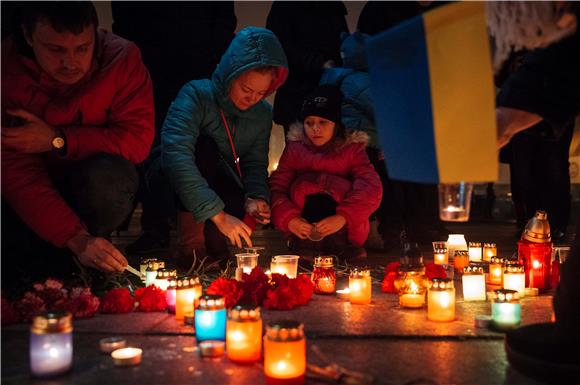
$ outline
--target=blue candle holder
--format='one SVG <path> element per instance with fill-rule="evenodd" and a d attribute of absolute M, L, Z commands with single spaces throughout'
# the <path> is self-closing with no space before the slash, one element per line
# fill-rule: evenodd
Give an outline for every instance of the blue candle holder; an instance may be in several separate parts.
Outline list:
<path fill-rule="evenodd" d="M 521 308 L 518 296 L 518 292 L 514 290 L 504 289 L 494 290 L 494 296 L 492 304 L 492 327 L 499 331 L 504 331 L 518 327 L 521 320 Z"/>
<path fill-rule="evenodd" d="M 200 298 L 198 307 L 196 308 L 194 318 L 196 338 L 198 343 L 202 341 L 211 340 L 218 340 L 225 341 L 226 337 L 226 325 L 227 313 L 225 307 L 225 300 L 223 296 L 219 295 L 209 295 L 205 294 Z"/>

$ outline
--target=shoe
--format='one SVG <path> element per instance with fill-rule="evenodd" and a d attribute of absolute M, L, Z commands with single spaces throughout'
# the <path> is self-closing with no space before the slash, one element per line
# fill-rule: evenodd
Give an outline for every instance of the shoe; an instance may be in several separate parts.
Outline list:
<path fill-rule="evenodd" d="M 363 261 L 367 259 L 367 253 L 365 247 L 350 246 L 346 248 L 345 248 L 341 256 L 347 260 L 348 261 Z"/>
<path fill-rule="evenodd" d="M 129 255 L 147 255 L 164 254 L 168 253 L 169 249 L 169 237 L 164 237 L 158 234 L 150 232 L 144 232 L 138 239 L 131 244 L 125 247 L 125 252 Z"/>
<path fill-rule="evenodd" d="M 580 356 L 576 354 L 580 341 L 580 334 L 578 330 L 567 333 L 560 330 L 557 323 L 544 323 L 524 326 L 508 332 L 505 338 L 505 349 L 509 363 L 515 368 L 523 373 L 532 377 L 542 379 L 550 383 L 580 383 Z"/>

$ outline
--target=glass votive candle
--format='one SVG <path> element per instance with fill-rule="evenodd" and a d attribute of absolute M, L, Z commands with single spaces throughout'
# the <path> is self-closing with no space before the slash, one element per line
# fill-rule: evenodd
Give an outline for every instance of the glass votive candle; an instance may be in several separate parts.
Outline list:
<path fill-rule="evenodd" d="M 448 263 L 448 255 L 446 247 L 441 249 L 435 249 L 434 252 L 434 263 L 438 265 L 447 265 Z"/>
<path fill-rule="evenodd" d="M 141 364 L 142 354 L 142 349 L 133 347 L 126 347 L 124 348 L 118 349 L 111 352 L 111 356 L 116 366 L 132 366 Z"/>
<path fill-rule="evenodd" d="M 187 312 L 193 312 L 196 304 L 202 294 L 202 287 L 200 283 L 199 278 L 191 276 L 177 277 L 176 295 L 175 318 L 179 321 L 184 321 L 184 314 Z"/>
<path fill-rule="evenodd" d="M 44 312 L 34 317 L 30 331 L 30 366 L 32 374 L 37 377 L 46 377 L 55 376 L 66 372 L 71 368 L 73 355 L 72 326 L 72 315 L 68 312 Z"/>
<path fill-rule="evenodd" d="M 167 290 L 167 288 L 169 284 L 169 278 L 173 278 L 177 275 L 175 269 L 167 269 L 163 268 L 158 270 L 153 284 L 162 290 Z"/>
<path fill-rule="evenodd" d="M 411 263 L 401 263 L 397 271 L 398 275 L 394 282 L 394 285 L 398 292 L 399 296 L 399 305 L 403 308 L 422 308 L 425 304 L 425 296 L 429 283 L 425 276 L 425 268 L 422 262 L 422 256 L 411 260 Z M 405 257 L 401 260 L 404 261 Z"/>
<path fill-rule="evenodd" d="M 230 310 L 226 325 L 226 339 L 227 357 L 232 361 L 240 363 L 249 363 L 258 361 L 261 357 L 262 343 L 262 320 L 259 306 L 247 305 L 236 305 Z"/>
<path fill-rule="evenodd" d="M 455 251 L 458 250 L 466 250 L 468 249 L 466 239 L 465 241 L 465 236 L 462 234 L 449 234 L 447 242 L 447 248 L 449 257 L 453 258 L 455 255 Z"/>
<path fill-rule="evenodd" d="M 473 188 L 473 184 L 464 182 L 452 184 L 445 184 L 441 183 L 438 185 L 439 203 L 439 216 L 442 221 L 461 222 L 466 222 L 469 220 L 471 199 Z"/>
<path fill-rule="evenodd" d="M 144 280 L 145 280 L 146 275 L 146 271 L 149 266 L 149 263 L 156 262 L 157 260 L 156 258 L 146 257 L 145 258 L 141 258 L 140 263 L 140 272 L 143 278 L 141 279 Z"/>
<path fill-rule="evenodd" d="M 502 331 L 511 329 L 519 326 L 521 319 L 521 308 L 517 291 L 505 289 L 494 290 L 494 296 L 492 302 L 492 326 L 494 329 Z"/>
<path fill-rule="evenodd" d="M 317 294 L 330 294 L 334 293 L 336 286 L 336 274 L 334 268 L 332 256 L 320 256 L 314 258 L 314 266 L 311 278 L 314 284 L 314 292 Z"/>
<path fill-rule="evenodd" d="M 166 290 L 166 299 L 168 312 L 171 314 L 175 314 L 176 302 L 176 296 L 177 278 L 175 277 L 171 277 L 173 278 L 168 279 L 168 286 Z"/>
<path fill-rule="evenodd" d="M 483 260 L 490 263 L 491 257 L 496 256 L 497 256 L 497 247 L 495 243 L 484 243 L 483 246 Z"/>
<path fill-rule="evenodd" d="M 465 301 L 486 301 L 486 294 L 485 277 L 484 272 L 482 267 L 478 266 L 469 265 L 463 269 L 462 283 L 463 289 L 463 297 Z"/>
<path fill-rule="evenodd" d="M 306 343 L 304 333 L 304 324 L 294 321 L 278 321 L 267 324 L 266 333 L 264 337 L 264 370 L 267 384 L 272 385 L 276 384 L 295 385 L 300 385 L 304 383 L 304 379 L 306 368 Z"/>
<path fill-rule="evenodd" d="M 237 267 L 241 269 L 243 273 L 250 274 L 253 268 L 258 267 L 258 253 L 238 253 L 240 254 L 235 254 L 237 262 Z"/>
<path fill-rule="evenodd" d="M 297 274 L 299 256 L 295 255 L 278 255 L 273 257 L 272 257 L 270 269 L 271 273 L 275 273 L 287 275 L 290 278 L 296 278 Z"/>
<path fill-rule="evenodd" d="M 434 278 L 432 281 L 427 295 L 428 299 L 427 318 L 432 321 L 443 322 L 449 322 L 455 320 L 455 291 L 453 281 L 449 278 Z"/>
<path fill-rule="evenodd" d="M 199 303 L 196 309 L 194 318 L 196 338 L 197 342 L 208 340 L 216 340 L 225 341 L 226 335 L 226 323 L 227 313 L 225 307 L 225 300 L 223 296 L 219 295 L 215 295 L 205 294 L 199 299 Z"/>
<path fill-rule="evenodd" d="M 446 241 L 434 241 L 432 242 L 433 248 L 434 252 L 435 251 L 438 249 L 447 249 L 447 245 Z"/>
<path fill-rule="evenodd" d="M 469 265 L 469 254 L 468 250 L 456 250 L 454 254 L 454 259 L 453 261 L 455 270 L 459 272 L 463 271 L 463 269 Z"/>
<path fill-rule="evenodd" d="M 482 260 L 482 247 L 480 242 L 469 242 L 468 247 L 469 257 L 469 261 L 477 262 L 481 262 Z"/>
<path fill-rule="evenodd" d="M 491 256 L 489 263 L 489 272 L 487 280 L 489 284 L 496 285 L 501 285 L 503 281 L 503 272 L 505 261 L 503 257 Z"/>
<path fill-rule="evenodd" d="M 349 277 L 349 290 L 350 292 L 349 297 L 350 303 L 355 304 L 368 304 L 371 302 L 372 290 L 372 283 L 371 279 L 370 270 L 366 268 L 355 268 L 351 270 Z"/>
<path fill-rule="evenodd" d="M 515 263 L 509 263 L 511 264 L 506 264 L 503 273 L 503 288 L 505 289 L 514 290 L 518 292 L 518 297 L 522 299 L 525 295 L 525 278 L 524 265 Z"/>
<path fill-rule="evenodd" d="M 146 287 L 154 284 L 157 274 L 157 270 L 153 270 L 153 268 L 151 264 L 147 267 L 145 275 L 145 285 Z"/>

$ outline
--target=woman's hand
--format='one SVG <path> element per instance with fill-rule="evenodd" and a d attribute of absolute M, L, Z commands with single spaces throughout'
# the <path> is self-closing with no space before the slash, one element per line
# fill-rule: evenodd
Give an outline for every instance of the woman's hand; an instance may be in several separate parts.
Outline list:
<path fill-rule="evenodd" d="M 245 211 L 250 215 L 258 222 L 262 224 L 267 224 L 270 222 L 271 212 L 270 207 L 266 201 L 262 199 L 247 198 L 245 205 Z"/>
<path fill-rule="evenodd" d="M 301 239 L 306 239 L 314 228 L 314 226 L 303 219 L 304 218 L 294 217 L 288 224 L 288 230 Z"/>
<path fill-rule="evenodd" d="M 252 231 L 243 221 L 222 211 L 211 218 L 211 219 L 221 232 L 223 234 L 228 238 L 231 243 L 239 248 L 243 248 L 242 239 L 244 239 L 248 247 L 252 247 L 251 235 Z"/>
<path fill-rule="evenodd" d="M 333 215 L 326 218 L 316 223 L 316 229 L 321 235 L 323 237 L 336 233 L 346 225 L 346 219 L 342 215 L 336 214 L 338 215 Z"/>

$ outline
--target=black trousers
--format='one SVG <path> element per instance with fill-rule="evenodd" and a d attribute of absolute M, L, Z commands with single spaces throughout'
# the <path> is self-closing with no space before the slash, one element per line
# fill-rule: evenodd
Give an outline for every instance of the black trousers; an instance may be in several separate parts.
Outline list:
<path fill-rule="evenodd" d="M 558 140 L 552 141 L 540 136 L 532 135 L 523 132 L 514 136 L 511 141 L 510 173 L 512 197 L 516 212 L 518 226 L 522 229 L 530 218 L 534 216 L 536 210 L 544 210 L 548 212 L 548 218 L 553 234 L 557 231 L 565 232 L 570 219 L 571 203 L 569 165 L 569 151 L 573 133 L 573 125 L 569 125 Z"/>
<path fill-rule="evenodd" d="M 74 163 L 71 167 L 52 177 L 53 182 L 64 199 L 81 219 L 92 235 L 109 238 L 111 233 L 126 217 L 132 208 L 134 197 L 138 187 L 138 177 L 134 164 L 118 156 L 102 153 Z M 66 248 L 58 248 L 38 237 L 20 218 L 12 209 L 9 204 L 2 198 L 2 288 L 9 288 L 14 285 L 20 285 L 27 289 L 29 283 L 48 277 L 67 278 L 79 271 L 72 258 L 72 253 Z"/>

